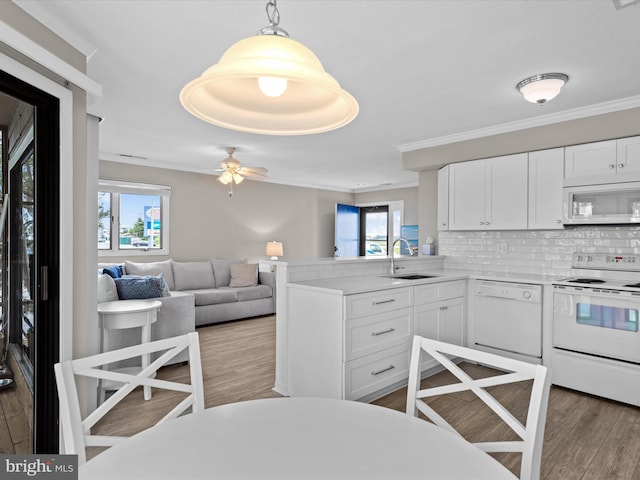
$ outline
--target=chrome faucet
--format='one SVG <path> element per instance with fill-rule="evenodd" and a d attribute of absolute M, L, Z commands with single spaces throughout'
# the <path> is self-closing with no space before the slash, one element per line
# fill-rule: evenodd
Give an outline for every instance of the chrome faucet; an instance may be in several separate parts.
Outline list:
<path fill-rule="evenodd" d="M 399 237 L 392 243 L 392 247 L 390 250 L 390 258 L 391 262 L 390 267 L 390 274 L 394 274 L 399 267 L 395 267 L 394 256 L 394 252 L 396 243 L 400 241 L 404 242 L 412 257 L 414 254 L 413 249 L 409 242 L 404 237 Z"/>

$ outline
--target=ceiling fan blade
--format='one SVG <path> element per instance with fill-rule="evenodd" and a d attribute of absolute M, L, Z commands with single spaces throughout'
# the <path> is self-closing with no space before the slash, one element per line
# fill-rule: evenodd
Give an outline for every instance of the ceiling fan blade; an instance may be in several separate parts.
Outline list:
<path fill-rule="evenodd" d="M 266 179 L 267 175 L 266 176 L 267 171 L 264 169 L 247 169 L 243 168 L 238 171 L 238 173 L 250 179 L 257 180 L 262 180 Z"/>
<path fill-rule="evenodd" d="M 262 167 L 242 167 L 238 169 L 238 172 L 243 173 L 241 172 L 257 173 L 255 174 L 266 175 L 268 172 L 268 170 Z"/>

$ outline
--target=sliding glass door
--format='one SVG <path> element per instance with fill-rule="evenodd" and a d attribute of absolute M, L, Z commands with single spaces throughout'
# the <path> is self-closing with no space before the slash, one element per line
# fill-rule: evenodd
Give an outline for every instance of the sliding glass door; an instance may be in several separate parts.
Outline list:
<path fill-rule="evenodd" d="M 16 386 L 18 408 L 27 418 L 31 431 L 15 449 L 23 453 L 58 453 L 58 402 L 53 365 L 59 360 L 60 338 L 59 268 L 60 264 L 60 138 L 59 103 L 58 99 L 0 70 L 0 95 L 13 98 L 13 111 L 5 112 L 7 139 L 3 161 L 9 171 L 8 180 L 9 204 L 6 242 L 3 248 L 3 270 L 8 269 L 8 277 L 3 304 L 3 313 L 8 319 L 9 351 L 15 376 L 22 383 Z"/>

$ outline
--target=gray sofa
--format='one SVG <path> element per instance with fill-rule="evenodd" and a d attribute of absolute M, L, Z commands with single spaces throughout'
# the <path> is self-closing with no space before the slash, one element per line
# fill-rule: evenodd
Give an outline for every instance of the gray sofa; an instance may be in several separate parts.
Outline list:
<path fill-rule="evenodd" d="M 151 335 L 153 340 L 171 337 L 194 331 L 195 327 L 233 320 L 271 314 L 275 313 L 275 274 L 271 272 L 257 272 L 257 285 L 234 287 L 232 279 L 232 265 L 244 264 L 249 267 L 244 261 L 221 260 L 215 259 L 197 262 L 177 262 L 170 259 L 162 262 L 141 263 L 126 261 L 122 265 L 124 275 L 147 276 L 158 276 L 161 272 L 170 290 L 170 296 L 158 297 L 162 303 L 157 320 L 152 326 Z M 109 344 L 114 348 L 119 348 L 139 342 L 139 330 L 116 330 L 109 333 Z M 99 281 L 98 301 L 109 301 L 118 300 L 117 294 L 101 292 L 101 286 L 107 281 Z M 99 272 L 104 268 L 116 264 L 98 264 Z M 172 363 L 186 361 L 186 358 L 177 357 Z"/>

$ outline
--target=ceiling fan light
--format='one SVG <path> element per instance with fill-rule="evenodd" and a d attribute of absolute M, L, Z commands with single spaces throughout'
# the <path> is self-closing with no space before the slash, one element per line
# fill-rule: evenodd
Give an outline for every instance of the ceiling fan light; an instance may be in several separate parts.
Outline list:
<path fill-rule="evenodd" d="M 244 179 L 245 178 L 241 175 L 237 173 L 233 173 L 232 176 L 233 180 L 236 184 L 240 184 Z"/>
<path fill-rule="evenodd" d="M 218 178 L 218 179 L 222 184 L 226 185 L 232 182 L 233 180 L 233 176 L 231 172 L 227 170 L 228 171 L 223 172 Z"/>
<path fill-rule="evenodd" d="M 542 74 L 527 78 L 518 83 L 516 87 L 527 101 L 541 105 L 554 98 L 559 94 L 561 89 L 568 80 L 568 76 L 560 73 L 551 73 L 549 74 Z"/>
<path fill-rule="evenodd" d="M 319 133 L 337 129 L 351 122 L 358 115 L 359 107 L 354 97 L 342 88 L 336 80 L 326 72 L 316 55 L 304 45 L 281 34 L 262 34 L 237 41 L 223 54 L 218 63 L 205 70 L 203 74 L 185 85 L 180 93 L 180 101 L 184 108 L 195 116 L 214 125 L 238 131 L 272 135 L 299 135 Z M 277 79 L 280 85 L 287 83 L 279 96 L 272 96 L 276 91 L 261 87 L 266 78 Z"/>

